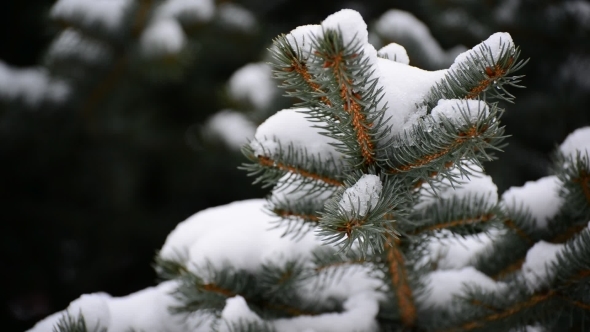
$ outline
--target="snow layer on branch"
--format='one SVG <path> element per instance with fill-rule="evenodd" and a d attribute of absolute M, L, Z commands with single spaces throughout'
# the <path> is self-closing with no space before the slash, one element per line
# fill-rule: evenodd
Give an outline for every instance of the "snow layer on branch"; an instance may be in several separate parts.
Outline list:
<path fill-rule="evenodd" d="M 444 230 L 438 237 L 430 237 L 428 241 L 428 255 L 424 256 L 419 264 L 424 264 L 435 263 L 439 270 L 459 269 L 470 265 L 475 257 L 498 238 L 502 234 L 495 230 L 491 230 L 487 233 L 469 235 L 459 237 L 449 231 Z"/>
<path fill-rule="evenodd" d="M 54 40 L 49 48 L 48 53 L 48 58 L 68 58 L 75 57 L 85 62 L 92 63 L 107 62 L 111 56 L 111 51 L 97 42 L 87 38 L 74 29 L 70 28 L 67 28 Z"/>
<path fill-rule="evenodd" d="M 70 87 L 63 81 L 50 77 L 47 72 L 40 68 L 22 69 L 18 69 L 12 68 L 0 61 L 0 99 L 12 101 L 17 100 L 21 101 L 31 107 L 39 106 L 39 104 L 45 101 L 56 103 L 63 101 L 70 94 Z"/>
<path fill-rule="evenodd" d="M 184 325 L 183 315 L 172 315 L 167 308 L 177 304 L 170 294 L 176 287 L 176 281 L 169 281 L 160 284 L 123 297 L 112 297 L 107 294 L 99 293 L 84 295 L 72 302 L 66 310 L 54 314 L 37 323 L 29 332 L 43 332 L 52 331 L 53 327 L 66 312 L 75 317 L 81 312 L 90 331 L 97 325 L 110 331 L 128 331 L 132 329 L 138 331 L 165 331 L 172 332 L 189 331 Z"/>
<path fill-rule="evenodd" d="M 189 22 L 190 23 L 206 22 L 212 19 L 215 12 L 214 0 L 169 0 L 162 3 L 155 13 L 155 19 L 167 19 L 171 18 Z"/>
<path fill-rule="evenodd" d="M 555 261 L 559 252 L 564 248 L 565 244 L 554 244 L 543 241 L 538 241 L 527 253 L 526 258 L 522 268 L 522 272 L 529 288 L 533 291 L 537 290 L 547 285 L 550 280 L 553 273 L 551 263 Z"/>
<path fill-rule="evenodd" d="M 486 203 L 492 206 L 498 204 L 498 189 L 490 176 L 486 175 L 481 167 L 471 163 L 465 163 L 460 167 L 455 167 L 449 171 L 452 179 L 447 178 L 441 179 L 440 186 L 434 189 L 427 183 L 422 184 L 421 195 L 418 203 L 414 208 L 418 210 L 435 203 L 439 200 L 444 200 L 454 198 L 459 200 L 471 197 L 484 198 Z"/>
<path fill-rule="evenodd" d="M 264 109 L 269 107 L 271 102 L 277 91 L 276 85 L 272 78 L 272 69 L 267 63 L 252 63 L 244 66 L 235 71 L 229 79 L 228 88 L 230 95 L 235 99 L 239 101 L 244 101 L 250 104 L 256 109 Z"/>
<path fill-rule="evenodd" d="M 578 153 L 583 157 L 590 158 L 590 127 L 584 127 L 575 130 L 574 132 L 570 133 L 564 141 L 560 146 L 559 149 L 562 154 L 567 157 L 575 159 Z"/>
<path fill-rule="evenodd" d="M 116 33 L 121 27 L 124 17 L 129 11 L 134 0 L 59 0 L 51 9 L 50 15 L 53 19 L 62 20 L 69 22 L 74 22 L 85 25 L 96 26 L 107 30 L 112 33 Z"/>
<path fill-rule="evenodd" d="M 376 206 L 380 198 L 383 186 L 379 177 L 371 174 L 364 174 L 353 186 L 345 190 L 342 198 L 339 203 L 340 207 L 351 215 L 362 216 L 366 216 L 368 212 Z"/>
<path fill-rule="evenodd" d="M 405 48 L 397 43 L 391 43 L 378 50 L 377 54 L 381 57 L 387 58 L 389 60 L 408 65 L 410 62 L 408 55 Z"/>
<path fill-rule="evenodd" d="M 507 208 L 513 211 L 520 211 L 521 208 L 532 215 L 534 222 L 531 226 L 537 229 L 546 229 L 549 220 L 553 218 L 558 212 L 564 200 L 559 196 L 559 189 L 562 184 L 556 176 L 547 176 L 535 181 L 526 182 L 524 186 L 520 187 L 512 187 L 505 192 L 502 196 L 503 205 Z"/>
<path fill-rule="evenodd" d="M 178 225 L 175 230 L 170 233 L 160 253 L 162 258 L 177 261 L 184 258 L 182 262 L 192 269 L 202 268 L 208 261 L 216 268 L 227 266 L 250 271 L 255 271 L 264 263 L 272 262 L 279 263 L 292 259 L 300 258 L 306 260 L 310 258 L 311 250 L 319 246 L 322 241 L 312 236 L 307 236 L 296 242 L 288 238 L 282 237 L 282 229 L 270 229 L 271 223 L 275 218 L 264 212 L 265 200 L 251 200 L 232 203 L 228 205 L 204 210 L 190 217 Z"/>
<path fill-rule="evenodd" d="M 443 117 L 449 120 L 454 124 L 458 126 L 476 124 L 478 118 L 485 118 L 488 114 L 489 110 L 487 105 L 484 101 L 476 100 L 442 99 L 438 101 L 437 106 L 432 110 L 431 114 L 434 119 L 440 121 Z"/>
<path fill-rule="evenodd" d="M 350 45 L 353 46 L 357 43 L 360 45 L 364 45 L 368 44 L 368 35 L 367 26 L 360 14 L 356 11 L 349 9 L 344 9 L 330 15 L 323 21 L 321 25 L 324 30 L 335 30 L 341 33 L 343 44 L 346 47 Z"/>
<path fill-rule="evenodd" d="M 290 32 L 286 37 L 289 44 L 294 50 L 299 50 L 303 59 L 308 59 L 312 52 L 313 46 L 313 40 L 323 35 L 322 27 L 319 25 L 303 25 L 305 26 L 300 26 Z"/>
<path fill-rule="evenodd" d="M 243 297 L 238 295 L 234 297 L 226 299 L 226 304 L 224 308 L 221 313 L 221 318 L 227 323 L 252 322 L 262 322 L 262 319 L 248 307 L 247 303 Z M 226 324 L 222 324 L 221 327 L 220 332 L 228 332 L 233 331 Z"/>
<path fill-rule="evenodd" d="M 249 139 L 253 138 L 256 128 L 255 124 L 245 115 L 242 113 L 227 109 L 225 109 L 215 114 L 208 119 L 205 125 L 205 134 L 211 136 L 221 139 L 227 146 L 235 150 L 240 150 L 243 145 L 247 143 Z"/>
<path fill-rule="evenodd" d="M 515 47 L 510 34 L 503 32 L 498 32 L 491 35 L 489 38 L 475 46 L 471 49 L 460 54 L 456 57 L 454 62 L 449 69 L 450 73 L 462 72 L 461 65 L 465 65 L 469 61 L 473 59 L 477 59 L 481 61 L 485 64 L 490 64 L 495 63 L 499 60 L 501 55 L 511 52 Z"/>
<path fill-rule="evenodd" d="M 272 263 L 279 264 L 290 260 L 299 259 L 305 262 L 311 259 L 313 250 L 318 249 L 322 244 L 321 239 L 315 236 L 313 232 L 308 232 L 296 241 L 287 237 L 282 237 L 282 230 L 273 227 L 276 218 L 264 212 L 265 200 L 258 199 L 231 203 L 227 205 L 209 209 L 199 212 L 178 225 L 176 229 L 169 235 L 160 253 L 161 258 L 179 261 L 185 264 L 206 281 L 207 277 L 197 267 L 209 262 L 216 268 L 229 266 L 254 272 L 261 268 L 262 263 Z M 292 332 L 308 329 L 319 331 L 343 331 L 342 326 L 359 326 L 358 330 L 369 331 L 375 324 L 375 316 L 378 310 L 379 293 L 376 289 L 381 285 L 381 281 L 368 275 L 369 269 L 358 268 L 347 272 L 345 276 L 319 289 L 313 286 L 316 282 L 310 279 L 300 291 L 303 297 L 324 300 L 336 298 L 344 301 L 344 312 L 310 317 L 301 317 L 273 321 L 279 331 Z M 239 300 L 227 302 L 230 307 L 225 313 L 225 319 L 233 320 L 230 313 L 251 318 L 241 305 Z M 336 324 L 334 318 L 342 319 Z"/>
<path fill-rule="evenodd" d="M 503 283 L 497 283 L 493 280 L 473 267 L 469 266 L 458 270 L 441 270 L 432 272 L 426 276 L 425 283 L 428 290 L 419 295 L 417 299 L 424 306 L 429 306 L 442 307 L 449 306 L 454 297 L 464 295 L 469 286 L 475 286 L 490 291 L 494 291 L 503 286 Z"/>
<path fill-rule="evenodd" d="M 297 109 L 286 109 L 278 112 L 269 118 L 257 128 L 255 139 L 251 144 L 256 155 L 267 155 L 269 152 L 271 157 L 279 151 L 280 146 L 284 152 L 287 148 L 288 144 L 292 144 L 295 149 L 306 150 L 308 155 L 313 156 L 322 160 L 329 160 L 333 159 L 340 160 L 344 157 L 337 151 L 335 147 L 331 145 L 338 142 L 334 139 L 321 134 L 322 130 L 316 127 L 320 123 L 309 121 L 304 113 L 310 110 L 303 108 Z"/>
<path fill-rule="evenodd" d="M 378 107 L 381 108 L 387 105 L 387 109 L 385 113 L 385 119 L 390 118 L 388 124 L 391 125 L 391 133 L 394 135 L 402 135 L 405 130 L 409 130 L 421 117 L 426 115 L 426 109 L 417 109 L 416 105 L 422 102 L 428 94 L 430 88 L 443 78 L 446 72 L 445 70 L 435 71 L 427 71 L 411 66 L 385 59 L 378 58 L 376 63 L 379 76 L 379 84 L 385 92 L 384 96 L 379 103 Z"/>
<path fill-rule="evenodd" d="M 186 38 L 182 28 L 176 20 L 167 19 L 153 21 L 143 32 L 140 39 L 140 46 L 143 54 L 148 57 L 161 57 L 178 54 L 182 51 L 186 44 Z"/>

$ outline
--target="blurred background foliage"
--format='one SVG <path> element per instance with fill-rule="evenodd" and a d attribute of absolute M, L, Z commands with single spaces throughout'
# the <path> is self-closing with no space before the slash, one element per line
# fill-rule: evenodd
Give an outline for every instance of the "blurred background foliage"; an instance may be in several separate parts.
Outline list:
<path fill-rule="evenodd" d="M 24 330 L 49 313 L 60 310 L 81 294 L 102 291 L 119 296 L 153 285 L 156 277 L 151 268 L 153 255 L 176 224 L 200 209 L 266 194 L 237 168 L 243 160 L 238 151 L 206 136 L 207 119 L 220 110 L 229 108 L 248 113 L 255 123 L 264 118 L 249 104 L 231 97 L 226 82 L 236 70 L 248 63 L 269 60 L 265 50 L 276 35 L 287 32 L 299 25 L 317 23 L 331 13 L 346 7 L 359 10 L 370 27 L 391 8 L 408 11 L 428 26 L 433 37 L 447 53 L 458 45 L 473 46 L 497 30 L 509 32 L 529 63 L 522 72 L 527 89 L 515 91 L 517 104 L 507 106 L 503 120 L 511 137 L 499 160 L 485 166 L 501 190 L 547 175 L 552 149 L 573 129 L 590 124 L 590 5 L 585 1 L 515 0 L 321 1 L 265 0 L 217 1 L 216 7 L 237 6 L 247 14 L 238 22 L 227 22 L 227 16 L 216 14 L 209 23 L 183 27 L 191 40 L 191 53 L 156 65 L 127 56 L 124 65 L 116 59 L 128 50 L 126 38 L 98 34 L 114 46 L 114 60 L 93 65 L 54 61 L 47 52 L 52 42 L 64 28 L 63 22 L 48 18 L 54 0 L 9 1 L 0 12 L 0 60 L 12 67 L 23 68 L 40 65 L 77 83 L 77 93 L 64 103 L 28 105 L 21 100 L 0 99 L 0 162 L 2 209 L 0 270 L 4 272 L 1 294 L 1 320 L 8 322 L 8 330 Z M 412 65 L 430 69 L 446 68 L 445 63 L 429 61 L 425 52 L 394 31 L 376 31 L 375 40 L 384 43 L 395 41 L 407 47 Z M 289 106 L 290 100 L 274 98 L 264 114 Z"/>

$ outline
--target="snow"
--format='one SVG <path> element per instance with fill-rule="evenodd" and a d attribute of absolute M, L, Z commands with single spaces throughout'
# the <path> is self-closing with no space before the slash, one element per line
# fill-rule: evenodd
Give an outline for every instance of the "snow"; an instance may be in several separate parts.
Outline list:
<path fill-rule="evenodd" d="M 431 34 L 427 26 L 411 14 L 404 11 L 392 9 L 386 12 L 379 18 L 375 24 L 375 30 L 377 34 L 388 42 L 392 41 L 402 43 L 407 47 L 411 47 L 415 48 L 415 52 L 425 58 L 432 63 L 432 67 L 439 68 L 442 66 L 446 66 L 451 63 L 457 53 L 463 51 L 465 48 L 461 46 L 448 51 L 443 50 L 437 41 Z"/>
<path fill-rule="evenodd" d="M 459 237 L 449 231 L 444 231 L 436 237 L 430 237 L 428 240 L 428 255 L 424 256 L 420 264 L 436 263 L 438 269 L 442 270 L 459 269 L 467 266 L 471 264 L 473 259 L 480 253 L 486 249 L 494 240 L 503 235 L 497 231 L 492 229 L 488 233 L 463 236 Z"/>
<path fill-rule="evenodd" d="M 49 48 L 48 53 L 48 58 L 63 58 L 76 57 L 87 63 L 92 63 L 107 62 L 112 55 L 110 50 L 97 42 L 87 38 L 73 28 L 67 28 L 53 41 Z"/>
<path fill-rule="evenodd" d="M 304 234 L 296 241 L 287 237 L 281 237 L 282 231 L 273 227 L 275 218 L 264 212 L 265 200 L 258 199 L 237 202 L 199 212 L 178 225 L 176 229 L 169 235 L 160 253 L 161 258 L 175 260 L 185 264 L 206 281 L 208 276 L 197 268 L 208 262 L 216 268 L 228 266 L 253 272 L 261 268 L 262 263 L 272 263 L 279 264 L 288 260 L 298 259 L 308 263 L 313 251 L 321 246 L 322 241 L 311 232 Z M 277 320 L 273 322 L 279 331 L 302 331 L 308 328 L 318 331 L 334 331 L 351 330 L 346 326 L 358 326 L 361 331 L 370 331 L 375 325 L 375 317 L 378 310 L 378 301 L 381 297 L 377 289 L 381 284 L 380 280 L 369 276 L 370 269 L 354 268 L 343 277 L 331 282 L 324 287 L 316 288 L 320 275 L 306 281 L 300 291 L 303 297 L 326 301 L 336 298 L 344 301 L 344 312 L 310 317 L 303 316 L 294 318 Z M 232 321 L 240 317 L 255 318 L 238 298 L 227 302 L 228 308 L 224 312 L 224 318 Z M 340 319 L 335 323 L 334 318 Z"/>
<path fill-rule="evenodd" d="M 221 313 L 221 318 L 228 322 L 233 322 L 237 323 L 241 321 L 244 322 L 260 322 L 263 320 L 249 308 L 246 301 L 243 297 L 238 295 L 234 297 L 226 299 L 226 304 L 224 308 Z M 223 328 L 222 331 L 226 331 Z"/>
<path fill-rule="evenodd" d="M 548 221 L 554 217 L 558 212 L 564 200 L 559 196 L 559 190 L 561 183 L 556 176 L 547 176 L 535 181 L 526 182 L 524 186 L 520 187 L 512 187 L 505 192 L 502 196 L 503 205 L 508 209 L 514 211 L 519 211 L 521 208 L 532 215 L 534 222 L 531 226 L 537 229 L 544 229 L 548 226 Z"/>
<path fill-rule="evenodd" d="M 255 139 L 251 144 L 256 155 L 260 155 L 273 156 L 279 152 L 279 146 L 284 152 L 291 143 L 295 149 L 301 150 L 305 149 L 308 155 L 323 161 L 335 159 L 338 162 L 343 160 L 343 155 L 331 145 L 338 142 L 334 139 L 321 134 L 322 130 L 313 126 L 320 124 L 317 122 L 310 122 L 302 112 L 307 112 L 310 110 L 303 108 L 296 109 L 286 109 L 278 112 L 269 118 L 257 128 Z"/>
<path fill-rule="evenodd" d="M 247 116 L 240 112 L 234 111 L 229 109 L 225 109 L 213 115 L 206 121 L 205 128 L 205 135 L 213 136 L 220 139 L 229 147 L 235 150 L 240 150 L 243 145 L 253 138 L 256 130 L 256 126 Z"/>
<path fill-rule="evenodd" d="M 275 82 L 272 78 L 272 69 L 267 63 L 252 63 L 244 66 L 235 71 L 230 78 L 228 84 L 228 89 L 231 97 L 239 101 L 244 101 L 250 104 L 256 109 L 265 109 L 269 107 L 278 89 Z"/>
<path fill-rule="evenodd" d="M 239 5 L 232 3 L 228 2 L 224 2 L 219 5 L 218 10 L 218 20 L 223 26 L 243 32 L 253 32 L 257 26 L 257 22 L 255 17 L 252 12 Z"/>
<path fill-rule="evenodd" d="M 498 32 L 491 35 L 489 38 L 475 46 L 471 49 L 460 54 L 456 57 L 454 62 L 449 69 L 449 73 L 458 73 L 464 71 L 461 67 L 474 59 L 477 61 L 482 61 L 484 65 L 488 66 L 497 63 L 501 55 L 514 51 L 514 44 L 510 34 L 503 32 Z"/>
<path fill-rule="evenodd" d="M 162 19 L 176 19 L 181 21 L 185 20 L 192 24 L 206 22 L 211 20 L 215 13 L 215 5 L 213 0 L 166 0 L 155 10 L 155 17 L 157 20 Z"/>
<path fill-rule="evenodd" d="M 401 40 L 409 38 L 420 42 L 427 54 L 434 58 L 440 58 L 445 56 L 444 52 L 438 43 L 431 34 L 427 26 L 411 14 L 404 11 L 392 9 L 384 13 L 378 20 L 375 25 L 376 32 L 392 41 Z"/>
<path fill-rule="evenodd" d="M 291 259 L 300 258 L 307 261 L 311 256 L 310 251 L 320 245 L 321 240 L 311 236 L 303 237 L 298 243 L 282 236 L 282 230 L 276 229 L 269 229 L 275 218 L 264 212 L 265 200 L 258 199 L 231 203 L 225 206 L 207 209 L 196 214 L 179 224 L 175 230 L 170 233 L 161 251 L 160 256 L 165 259 L 177 260 L 181 252 L 182 263 L 195 272 L 209 262 L 216 268 L 228 266 L 249 271 L 256 271 L 263 263 L 272 262 L 279 263 Z"/>
<path fill-rule="evenodd" d="M 294 50 L 298 50 L 301 52 L 301 56 L 303 60 L 308 59 L 312 53 L 313 46 L 313 42 L 314 38 L 322 37 L 323 33 L 322 26 L 318 25 L 303 25 L 305 26 L 300 26 L 290 32 L 286 37 L 289 44 Z"/>
<path fill-rule="evenodd" d="M 64 81 L 51 77 L 45 70 L 38 68 L 18 69 L 12 68 L 0 61 L 0 99 L 13 100 L 19 100 L 31 107 L 39 106 L 40 103 L 47 101 L 57 103 L 62 102 L 70 94 L 70 88 Z"/>
<path fill-rule="evenodd" d="M 458 126 L 467 125 L 473 125 L 477 123 L 478 118 L 482 119 L 488 116 L 489 110 L 487 105 L 484 101 L 476 100 L 471 100 L 449 99 L 451 100 L 442 99 L 438 101 L 437 106 L 433 108 L 431 114 L 434 119 L 439 121 L 443 118 L 445 118 Z"/>
<path fill-rule="evenodd" d="M 488 291 L 495 291 L 501 288 L 505 284 L 501 283 L 497 283 L 493 280 L 473 267 L 465 267 L 458 270 L 440 270 L 429 273 L 425 278 L 425 283 L 428 290 L 416 296 L 422 306 L 448 307 L 454 297 L 464 295 L 467 289 L 466 286 L 475 286 Z"/>
<path fill-rule="evenodd" d="M 463 162 L 461 168 L 455 166 L 449 172 L 452 179 L 446 178 L 442 179 L 435 190 L 427 183 L 422 184 L 421 193 L 418 204 L 414 205 L 416 210 L 422 209 L 429 205 L 436 203 L 439 200 L 445 200 L 454 198 L 460 200 L 470 197 L 475 197 L 484 199 L 487 204 L 491 206 L 498 204 L 498 189 L 490 176 L 486 175 L 481 167 L 471 163 Z"/>
<path fill-rule="evenodd" d="M 302 316 L 289 319 L 282 319 L 276 320 L 274 324 L 279 332 L 300 332 L 304 331 L 325 332 L 358 331 L 364 331 L 369 332 L 378 330 L 375 317 L 379 310 L 379 305 L 371 295 L 361 294 L 351 296 L 344 304 L 344 312 L 340 313 L 333 313 L 314 316 Z"/>
<path fill-rule="evenodd" d="M 400 63 L 408 65 L 410 62 L 408 55 L 404 47 L 395 43 L 391 43 L 378 50 L 378 54 L 380 57 L 384 57 L 390 60 Z"/>
<path fill-rule="evenodd" d="M 186 44 L 186 38 L 181 26 L 176 20 L 168 19 L 164 20 L 157 20 L 149 24 L 149 25 L 143 32 L 140 39 L 140 46 L 143 54 L 148 57 L 162 57 L 177 54 L 182 51 Z"/>
<path fill-rule="evenodd" d="M 121 27 L 125 16 L 130 9 L 134 2 L 133 0 L 60 0 L 51 7 L 50 17 L 54 19 L 70 22 L 74 22 L 88 26 L 96 26 L 107 30 L 112 33 L 116 33 Z"/>
<path fill-rule="evenodd" d="M 343 44 L 346 48 L 349 45 L 353 46 L 357 44 L 364 45 L 368 44 L 368 35 L 367 26 L 360 14 L 356 11 L 349 9 L 344 9 L 330 15 L 323 21 L 321 25 L 324 30 L 333 30 L 338 31 L 341 33 Z"/>
<path fill-rule="evenodd" d="M 531 291 L 535 291 L 547 286 L 554 272 L 555 272 L 550 264 L 555 261 L 558 253 L 564 249 L 565 245 L 563 244 L 554 244 L 543 241 L 539 241 L 528 251 L 522 269 L 522 273 Z"/>
<path fill-rule="evenodd" d="M 384 96 L 378 104 L 378 109 L 387 105 L 387 109 L 385 113 L 385 118 L 390 118 L 388 124 L 391 125 L 391 135 L 402 135 L 405 130 L 409 130 L 421 117 L 426 115 L 426 108 L 417 109 L 416 104 L 421 103 L 426 97 L 431 89 L 437 82 L 443 78 L 446 72 L 445 70 L 435 71 L 426 71 L 415 67 L 385 59 L 378 58 L 376 63 L 378 72 L 380 75 L 379 84 L 385 92 Z"/>
<path fill-rule="evenodd" d="M 577 129 L 568 135 L 564 142 L 560 145 L 559 150 L 566 158 L 571 158 L 575 160 L 579 152 L 582 158 L 585 157 L 589 167 L 590 167 L 590 160 L 587 158 L 590 158 L 590 126 Z"/>
<path fill-rule="evenodd" d="M 128 331 L 132 329 L 139 331 L 164 331 L 173 332 L 190 331 L 185 327 L 182 315 L 173 315 L 168 311 L 168 307 L 177 304 L 170 294 L 176 287 L 176 281 L 169 281 L 160 284 L 123 297 L 115 297 L 102 293 L 83 295 L 78 299 L 72 302 L 66 310 L 52 315 L 37 323 L 29 332 L 43 332 L 52 331 L 53 327 L 66 311 L 76 318 L 81 311 L 85 319 L 87 326 L 91 328 L 97 325 L 110 331 L 117 332 Z"/>
<path fill-rule="evenodd" d="M 379 201 L 383 187 L 382 183 L 378 176 L 370 174 L 365 174 L 351 187 L 346 189 L 339 203 L 339 205 L 343 210 L 347 212 L 352 216 L 366 216 L 368 212 L 374 208 Z"/>

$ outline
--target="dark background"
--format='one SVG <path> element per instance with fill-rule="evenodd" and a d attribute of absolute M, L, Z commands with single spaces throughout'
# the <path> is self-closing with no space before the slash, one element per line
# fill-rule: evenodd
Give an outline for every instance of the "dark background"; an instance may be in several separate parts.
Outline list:
<path fill-rule="evenodd" d="M 495 31 L 509 31 L 525 57 L 532 59 L 524 70 L 526 90 L 512 90 L 517 97 L 515 105 L 508 105 L 504 120 L 511 138 L 505 152 L 487 167 L 501 190 L 549 174 L 551 151 L 573 129 L 590 124 L 590 17 L 580 18 L 575 10 L 564 9 L 571 1 L 518 1 L 512 11 L 519 19 L 508 22 L 497 18 L 494 13 L 505 1 L 375 1 L 365 4 L 343 1 L 282 1 L 248 0 L 238 2 L 256 14 L 259 26 L 255 35 L 231 35 L 214 26 L 203 28 L 198 37 L 203 43 L 198 57 L 185 68 L 184 78 L 159 84 L 151 81 L 133 89 L 134 98 L 126 98 L 130 90 L 114 89 L 88 114 L 82 114 L 77 104 L 28 110 L 13 102 L 0 102 L 0 197 L 2 218 L 0 229 L 0 270 L 2 274 L 0 293 L 0 319 L 9 332 L 27 329 L 44 316 L 66 307 L 68 303 L 84 293 L 103 291 L 116 296 L 125 295 L 154 284 L 157 279 L 151 266 L 154 254 L 177 223 L 199 210 L 237 200 L 263 196 L 265 191 L 251 185 L 245 173 L 236 169 L 243 159 L 239 154 L 200 137 L 198 130 L 206 118 L 229 104 L 223 92 L 225 82 L 236 69 L 249 62 L 260 60 L 273 37 L 302 24 L 318 23 L 329 14 L 341 8 L 357 8 L 369 24 L 390 8 L 406 9 L 426 23 L 444 49 L 460 44 L 471 47 Z M 45 50 L 61 28 L 46 17 L 52 0 L 7 1 L 0 12 L 0 60 L 12 66 L 24 68 L 44 63 Z M 115 131 L 113 118 L 121 123 Z M 480 29 L 472 29 L 476 21 Z"/>

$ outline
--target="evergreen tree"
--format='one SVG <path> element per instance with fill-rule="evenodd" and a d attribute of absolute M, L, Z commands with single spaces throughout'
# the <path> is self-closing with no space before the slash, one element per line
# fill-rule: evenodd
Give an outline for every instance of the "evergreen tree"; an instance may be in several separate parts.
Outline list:
<path fill-rule="evenodd" d="M 299 99 L 297 108 L 278 111 L 257 128 L 254 139 L 242 149 L 251 162 L 243 167 L 262 184 L 273 189 L 267 200 L 249 200 L 199 212 L 179 225 L 168 238 L 156 259 L 156 270 L 165 281 L 156 286 L 119 299 L 100 293 L 83 296 L 71 304 L 65 313 L 57 313 L 40 322 L 30 331 L 98 331 L 197 331 L 555 331 L 587 329 L 588 291 L 590 260 L 590 127 L 575 130 L 555 152 L 554 175 L 506 191 L 500 199 L 493 180 L 485 174 L 481 162 L 492 159 L 505 140 L 499 101 L 512 101 L 511 87 L 517 87 L 521 77 L 514 74 L 525 64 L 509 33 L 496 33 L 456 58 L 447 70 L 425 71 L 409 65 L 409 58 L 402 45 L 390 43 L 377 51 L 368 41 L 367 26 L 357 12 L 345 9 L 326 18 L 321 25 L 303 26 L 276 38 L 272 47 L 274 72 L 289 96 Z"/>

